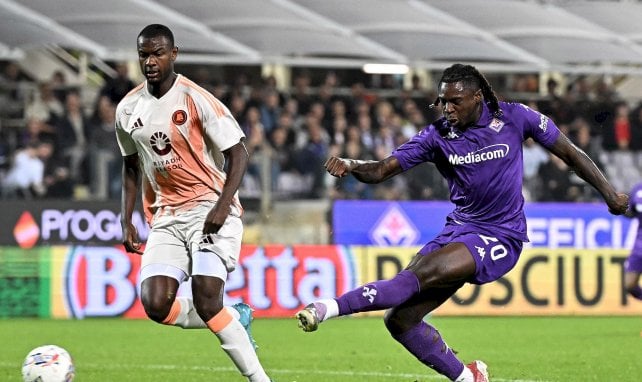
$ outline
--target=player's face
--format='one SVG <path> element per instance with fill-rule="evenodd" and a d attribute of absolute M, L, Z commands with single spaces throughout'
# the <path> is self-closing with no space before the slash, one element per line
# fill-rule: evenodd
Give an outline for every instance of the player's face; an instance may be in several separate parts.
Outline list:
<path fill-rule="evenodd" d="M 137 40 L 139 62 L 141 71 L 149 83 L 155 85 L 159 85 L 168 80 L 174 71 L 174 64 L 177 54 L 177 48 L 173 46 L 167 38 L 163 36 L 159 36 L 150 38 L 141 37 Z"/>
<path fill-rule="evenodd" d="M 481 108 L 480 106 L 482 98 L 480 89 L 475 90 L 464 87 L 463 82 L 456 82 L 452 83 L 441 83 L 439 89 L 439 97 L 442 108 L 442 113 L 450 125 L 454 127 L 464 127 L 477 121 L 481 113 Z"/>

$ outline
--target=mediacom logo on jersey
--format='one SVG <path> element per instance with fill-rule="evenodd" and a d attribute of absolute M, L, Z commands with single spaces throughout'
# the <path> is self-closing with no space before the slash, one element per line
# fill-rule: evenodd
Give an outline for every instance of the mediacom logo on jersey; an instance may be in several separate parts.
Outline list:
<path fill-rule="evenodd" d="M 470 152 L 464 155 L 450 154 L 448 158 L 450 163 L 453 165 L 472 164 L 503 158 L 507 156 L 509 151 L 509 146 L 506 144 L 495 144 L 480 149 L 473 152 Z"/>

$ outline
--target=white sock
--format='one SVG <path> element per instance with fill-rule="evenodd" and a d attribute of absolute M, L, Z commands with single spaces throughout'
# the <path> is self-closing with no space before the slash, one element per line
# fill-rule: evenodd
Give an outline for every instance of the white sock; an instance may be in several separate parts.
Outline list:
<path fill-rule="evenodd" d="M 322 320 L 320 321 L 324 321 L 331 318 L 336 317 L 338 316 L 339 310 L 336 300 L 332 299 L 322 299 L 317 301 L 317 303 L 325 304 L 326 308 L 326 313 Z"/>
<path fill-rule="evenodd" d="M 218 338 L 223 349 L 236 366 L 239 371 L 243 376 L 247 377 L 249 382 L 270 382 L 269 378 L 265 372 L 250 341 L 246 332 L 242 325 L 233 315 L 230 308 L 224 308 L 207 322 L 208 327 Z"/>
<path fill-rule="evenodd" d="M 269 382 L 270 380 L 259 361 L 254 349 L 248 338 L 247 334 L 238 320 L 232 320 L 224 329 L 214 334 L 220 339 L 222 349 L 226 352 L 237 368 L 250 382 Z"/>
<path fill-rule="evenodd" d="M 196 311 L 193 304 L 193 300 L 190 298 L 182 297 L 178 297 L 174 300 L 180 304 L 180 312 L 176 318 L 174 325 L 181 327 L 185 329 L 198 329 L 207 328 L 206 324 L 200 317 Z"/>
<path fill-rule="evenodd" d="M 462 372 L 456 380 L 455 378 L 455 382 L 474 382 L 474 377 L 471 371 L 468 367 L 464 365 L 464 368 Z"/>

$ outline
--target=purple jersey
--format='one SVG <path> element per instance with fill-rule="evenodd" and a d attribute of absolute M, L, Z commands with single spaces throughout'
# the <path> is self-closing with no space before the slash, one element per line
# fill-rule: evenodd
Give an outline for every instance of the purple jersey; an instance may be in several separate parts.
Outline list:
<path fill-rule="evenodd" d="M 486 232 L 495 232 L 524 241 L 528 241 L 525 216 L 523 211 L 524 199 L 522 193 L 523 161 L 522 154 L 522 142 L 528 138 L 532 138 L 547 148 L 551 147 L 559 136 L 560 132 L 556 125 L 546 116 L 522 104 L 499 102 L 503 115 L 498 118 L 493 116 L 484 103 L 480 118 L 476 123 L 462 131 L 452 128 L 443 117 L 416 134 L 413 138 L 399 147 L 392 153 L 399 161 L 404 171 L 424 162 L 433 162 L 449 184 L 450 199 L 457 208 L 447 216 L 457 222 L 470 224 Z"/>

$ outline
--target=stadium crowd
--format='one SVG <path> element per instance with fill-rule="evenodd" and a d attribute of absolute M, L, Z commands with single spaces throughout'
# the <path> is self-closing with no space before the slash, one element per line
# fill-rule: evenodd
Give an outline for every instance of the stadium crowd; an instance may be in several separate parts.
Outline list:
<path fill-rule="evenodd" d="M 319 78 L 304 70 L 297 70 L 287 91 L 282 90 L 272 75 L 253 82 L 241 75 L 226 82 L 210 80 L 206 69 L 200 68 L 187 75 L 209 90 L 226 104 L 246 134 L 251 160 L 240 194 L 245 197 L 258 197 L 267 184 L 274 199 L 448 199 L 448 188 L 434 166 L 425 164 L 380 185 L 365 185 L 352 177 L 336 179 L 326 174 L 322 165 L 330 155 L 364 159 L 381 159 L 389 155 L 391 151 L 439 116 L 439 110 L 430 107 L 436 97 L 434 86 L 422 84 L 420 77 L 413 76 L 411 86 L 405 87 L 398 78 L 388 75 L 377 76 L 375 81 L 349 80 L 330 70 Z M 126 64 L 113 64 L 117 75 L 107 80 L 89 101 L 83 89 L 68 85 L 63 73 L 55 72 L 48 81 L 37 82 L 25 75 L 15 62 L 0 63 L 0 188 L 2 198 L 67 198 L 118 199 L 120 195 L 120 178 L 121 159 L 114 132 L 114 106 L 135 84 L 129 76 Z M 500 99 L 521 102 L 550 116 L 562 130 L 602 168 L 616 188 L 627 191 L 642 178 L 642 105 L 620 98 L 607 81 L 578 76 L 563 87 L 551 78 L 544 93 L 539 90 L 539 81 L 535 75 L 512 75 L 511 81 L 502 81 L 502 86 L 493 85 Z M 524 194 L 529 201 L 591 201 L 599 199 L 597 193 L 586 185 L 559 160 L 532 142 L 526 141 L 524 149 Z"/>

